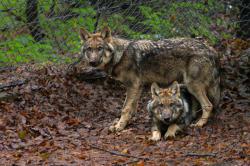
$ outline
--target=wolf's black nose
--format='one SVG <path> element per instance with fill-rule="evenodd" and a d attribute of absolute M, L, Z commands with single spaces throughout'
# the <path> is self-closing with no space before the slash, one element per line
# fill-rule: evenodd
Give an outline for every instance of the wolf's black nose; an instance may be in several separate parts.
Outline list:
<path fill-rule="evenodd" d="M 94 61 L 90 61 L 89 64 L 94 67 L 96 67 L 98 64 L 98 62 Z"/>
<path fill-rule="evenodd" d="M 170 117 L 166 118 L 164 118 L 165 123 L 166 122 L 169 122 L 170 121 Z"/>

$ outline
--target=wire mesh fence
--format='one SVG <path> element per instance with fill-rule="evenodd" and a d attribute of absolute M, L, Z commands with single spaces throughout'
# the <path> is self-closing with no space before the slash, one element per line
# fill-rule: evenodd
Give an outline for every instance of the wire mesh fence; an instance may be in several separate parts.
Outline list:
<path fill-rule="evenodd" d="M 196 37 L 201 36 L 208 40 L 212 45 L 219 45 L 222 41 L 232 39 L 237 37 L 245 40 L 250 38 L 250 3 L 246 0 L 171 0 L 167 1 L 163 0 L 125 0 L 123 1 L 115 0 L 21 0 L 0 0 L 0 63 L 19 61 L 23 62 L 35 60 L 43 61 L 44 59 L 48 59 L 52 61 L 59 61 L 62 57 L 67 61 L 71 59 L 60 55 L 73 55 L 79 52 L 80 43 L 79 32 L 80 27 L 84 27 L 91 32 L 95 32 L 107 24 L 111 28 L 113 35 L 117 35 L 124 38 L 133 39 L 149 39 L 154 40 L 173 37 Z"/>

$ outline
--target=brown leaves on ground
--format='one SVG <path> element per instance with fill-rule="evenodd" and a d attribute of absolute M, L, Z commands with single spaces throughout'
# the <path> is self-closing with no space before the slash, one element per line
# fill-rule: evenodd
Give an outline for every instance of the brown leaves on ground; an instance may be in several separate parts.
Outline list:
<path fill-rule="evenodd" d="M 150 96 L 146 89 L 139 105 L 138 111 L 131 123 L 124 131 L 114 134 L 108 134 L 108 128 L 112 121 L 120 116 L 120 112 L 125 95 L 125 90 L 119 83 L 109 80 L 102 79 L 82 81 L 80 73 L 71 75 L 66 73 L 67 66 L 47 66 L 39 67 L 35 65 L 22 66 L 10 71 L 1 72 L 0 84 L 6 84 L 18 80 L 27 80 L 25 84 L 10 88 L 0 89 L 0 93 L 5 93 L 17 95 L 13 100 L 0 101 L 0 165 L 7 165 L 121 165 L 134 165 L 138 166 L 151 165 L 203 165 L 207 164 L 230 165 L 250 165 L 250 109 L 249 70 L 249 56 L 243 57 L 232 57 L 221 60 L 224 90 L 221 105 L 221 111 L 217 113 L 203 129 L 189 128 L 174 140 L 162 141 L 155 143 L 148 141 L 150 134 L 150 126 L 149 117 L 146 110 L 146 104 Z M 115 152 L 114 155 L 107 151 Z"/>

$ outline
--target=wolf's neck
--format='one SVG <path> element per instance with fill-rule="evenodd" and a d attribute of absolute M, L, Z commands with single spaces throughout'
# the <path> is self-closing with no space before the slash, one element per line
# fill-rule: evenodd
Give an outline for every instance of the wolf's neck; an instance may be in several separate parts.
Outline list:
<path fill-rule="evenodd" d="M 130 42 L 129 40 L 124 39 L 116 37 L 113 37 L 113 42 L 112 44 L 114 48 L 115 52 L 116 55 L 112 58 L 114 58 L 113 61 L 114 64 L 113 65 L 117 64 L 120 60 L 122 56 L 124 51 L 127 47 Z"/>

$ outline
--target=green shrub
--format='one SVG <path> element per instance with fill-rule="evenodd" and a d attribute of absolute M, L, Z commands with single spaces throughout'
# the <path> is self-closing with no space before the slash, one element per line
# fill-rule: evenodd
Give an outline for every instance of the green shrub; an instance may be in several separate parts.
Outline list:
<path fill-rule="evenodd" d="M 45 1 L 39 0 L 39 23 L 43 31 L 46 35 L 42 42 L 36 43 L 28 32 L 28 28 L 26 24 L 26 19 L 25 10 L 26 0 L 1 0 L 0 7 L 0 28 L 3 32 L 0 36 L 0 64 L 13 63 L 25 63 L 33 61 L 38 62 L 50 61 L 55 62 L 67 62 L 71 61 L 70 55 L 77 54 L 80 50 L 80 44 L 79 31 L 80 27 L 85 27 L 88 31 L 93 32 L 95 28 L 96 18 L 96 11 L 94 7 L 90 5 L 89 1 L 83 0 L 61 1 L 47 0 Z M 193 2 L 189 1 L 172 1 L 165 3 L 164 1 L 154 2 L 154 5 L 145 3 L 140 6 L 132 6 L 128 9 L 119 11 L 109 15 L 104 12 L 100 17 L 98 24 L 98 29 L 106 25 L 109 25 L 114 34 L 131 39 L 157 39 L 175 37 L 179 37 L 202 36 L 206 38 L 213 44 L 217 43 L 221 39 L 227 39 L 233 36 L 227 32 L 217 32 L 213 27 L 228 27 L 228 22 L 220 17 L 216 17 L 216 13 L 220 13 L 224 11 L 224 7 L 222 2 L 215 0 L 207 0 L 205 5 L 204 1 Z M 12 12 L 22 19 L 18 21 L 14 16 L 1 11 L 8 9 L 13 9 Z M 63 17 L 68 13 L 79 15 L 68 19 Z M 79 7 L 73 7 L 68 4 L 76 2 L 83 5 Z M 54 15 L 50 17 L 51 8 L 55 2 L 54 10 Z M 125 3 L 116 1 L 115 4 Z M 131 10 L 131 13 L 127 12 Z M 64 56 L 66 53 L 68 56 Z M 22 32 L 18 31 L 25 30 Z"/>
<path fill-rule="evenodd" d="M 15 38 L 16 39 L 6 41 L 0 43 L 0 64 L 15 64 L 31 62 L 42 62 L 46 61 L 59 62 L 68 62 L 69 60 L 70 59 L 56 54 L 55 50 L 54 50 L 49 41 L 45 41 L 42 43 L 36 43 L 30 35 L 20 35 Z"/>

